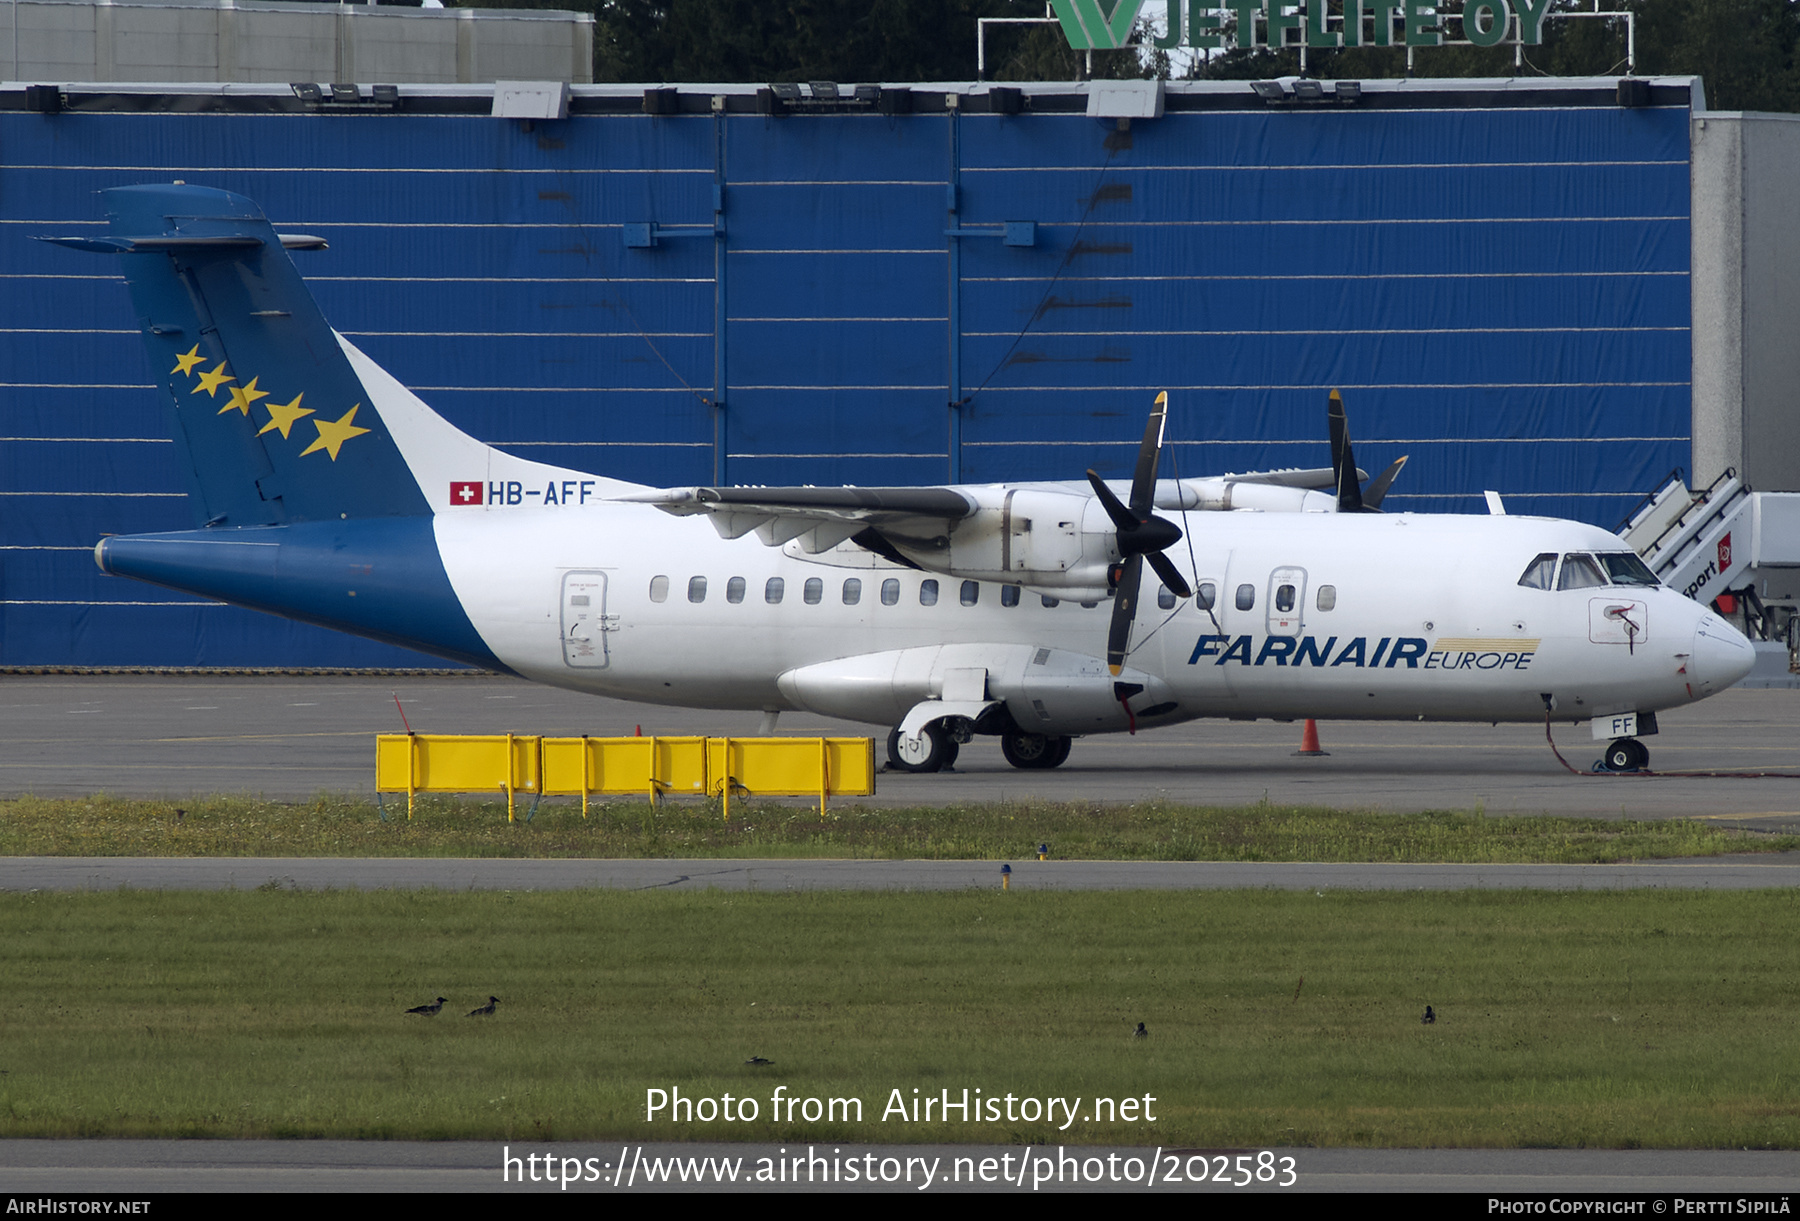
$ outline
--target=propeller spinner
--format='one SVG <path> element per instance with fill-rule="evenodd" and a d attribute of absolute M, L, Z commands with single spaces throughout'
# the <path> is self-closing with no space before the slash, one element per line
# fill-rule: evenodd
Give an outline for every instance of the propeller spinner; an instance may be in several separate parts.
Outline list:
<path fill-rule="evenodd" d="M 1141 445 L 1131 488 L 1129 505 L 1122 503 L 1094 470 L 1087 470 L 1088 479 L 1116 528 L 1117 547 L 1122 557 L 1108 637 L 1108 666 L 1115 678 L 1122 670 L 1136 608 L 1143 563 L 1147 560 L 1166 586 L 1180 598 L 1192 596 L 1189 584 L 1162 552 L 1184 537 L 1180 528 L 1153 513 L 1155 485 L 1166 417 L 1167 393 L 1158 393 Z"/>

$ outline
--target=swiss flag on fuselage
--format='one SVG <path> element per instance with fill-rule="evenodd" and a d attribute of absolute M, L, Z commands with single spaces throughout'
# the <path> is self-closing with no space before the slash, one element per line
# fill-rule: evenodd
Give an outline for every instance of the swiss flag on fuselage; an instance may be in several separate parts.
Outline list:
<path fill-rule="evenodd" d="M 454 505 L 479 505 L 483 503 L 483 484 L 479 481 L 452 481 L 450 485 L 450 502 Z"/>

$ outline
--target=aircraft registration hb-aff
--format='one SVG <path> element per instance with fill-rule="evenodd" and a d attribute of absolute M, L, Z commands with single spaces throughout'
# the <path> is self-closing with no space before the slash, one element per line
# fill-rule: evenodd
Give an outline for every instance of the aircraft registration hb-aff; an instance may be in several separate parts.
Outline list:
<path fill-rule="evenodd" d="M 671 706 L 811 712 L 890 727 L 890 761 L 911 772 L 939 770 L 974 733 L 996 735 L 1014 767 L 1057 767 L 1077 736 L 1160 726 L 1202 717 L 1594 722 L 1612 768 L 1643 767 L 1657 712 L 1727 688 L 1751 669 L 1752 646 L 1718 616 L 1662 585 L 1619 538 L 1583 523 L 1519 516 L 1376 514 L 1397 464 L 1364 491 L 1335 391 L 1331 401 L 1332 469 L 1158 481 L 1165 400 L 1153 409 L 1128 489 L 1101 481 L 913 488 L 654 488 L 517 458 L 459 432 L 328 325 L 286 251 L 323 246 L 319 238 L 277 234 L 253 201 L 219 190 L 175 184 L 108 190 L 109 235 L 46 241 L 119 256 L 170 418 L 198 529 L 104 538 L 95 551 L 102 570 L 560 686 Z M 1155 595 L 1139 601 L 1145 566 L 1161 580 Z"/>

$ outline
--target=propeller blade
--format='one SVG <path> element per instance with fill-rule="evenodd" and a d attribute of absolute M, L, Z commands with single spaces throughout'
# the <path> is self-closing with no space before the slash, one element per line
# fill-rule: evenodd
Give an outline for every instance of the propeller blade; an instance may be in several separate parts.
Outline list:
<path fill-rule="evenodd" d="M 1349 435 L 1347 419 L 1339 391 L 1334 388 L 1330 393 L 1328 412 L 1329 433 L 1333 467 L 1336 473 L 1336 489 L 1339 512 L 1359 512 L 1365 508 Z"/>
<path fill-rule="evenodd" d="M 1192 597 L 1192 589 L 1179 571 L 1162 551 L 1147 553 L 1145 557 L 1165 585 L 1180 599 Z"/>
<path fill-rule="evenodd" d="M 1117 529 L 1122 533 L 1136 530 L 1141 521 L 1115 495 L 1095 471 L 1090 468 L 1087 472 L 1088 478 L 1103 506 Z"/>
<path fill-rule="evenodd" d="M 1134 554 L 1126 559 L 1115 593 L 1113 611 L 1109 627 L 1107 660 L 1110 672 L 1115 678 L 1120 674 L 1126 656 L 1130 632 L 1136 613 L 1136 605 L 1142 566 L 1142 557 Z"/>
<path fill-rule="evenodd" d="M 1114 604 L 1108 632 L 1108 667 L 1115 678 L 1120 674 L 1127 654 L 1131 629 L 1135 619 L 1143 565 L 1146 558 L 1167 586 L 1183 598 L 1191 596 L 1191 588 L 1172 563 L 1161 553 L 1183 537 L 1180 527 L 1154 513 L 1156 479 L 1166 419 L 1167 391 L 1158 394 L 1148 421 L 1135 468 L 1129 505 L 1123 504 L 1094 470 L 1087 470 L 1088 480 L 1116 528 L 1115 541 L 1123 563 L 1114 591 Z"/>
<path fill-rule="evenodd" d="M 1149 512 L 1141 519 L 1122 503 L 1094 471 L 1088 470 L 1090 482 L 1116 528 L 1116 540 L 1122 557 L 1162 550 L 1173 545 L 1183 537 L 1182 531 L 1170 521 Z"/>
<path fill-rule="evenodd" d="M 1158 394 L 1148 420 L 1138 457 L 1131 489 L 1129 505 L 1134 515 L 1140 520 L 1145 519 L 1153 509 L 1155 484 L 1166 419 L 1167 395 L 1166 390 Z"/>
<path fill-rule="evenodd" d="M 1366 508 L 1378 509 L 1393 482 L 1409 459 L 1403 455 L 1387 467 L 1365 490 L 1363 498 Z"/>

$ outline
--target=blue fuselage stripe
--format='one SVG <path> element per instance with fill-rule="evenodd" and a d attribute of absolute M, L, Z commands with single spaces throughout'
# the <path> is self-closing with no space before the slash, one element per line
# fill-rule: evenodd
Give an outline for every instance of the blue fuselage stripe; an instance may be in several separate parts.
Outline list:
<path fill-rule="evenodd" d="M 301 621 L 413 648 L 477 666 L 508 672 L 477 632 L 451 586 L 438 551 L 431 517 L 410 516 L 255 527 L 227 527 L 157 534 L 112 537 L 103 542 L 98 556 L 105 571 Z"/>

